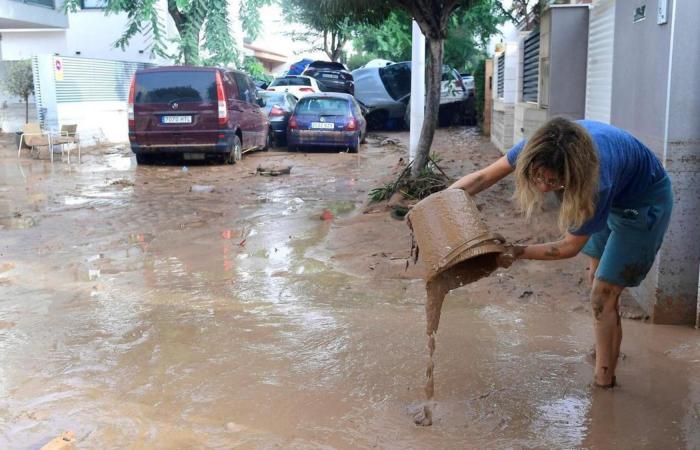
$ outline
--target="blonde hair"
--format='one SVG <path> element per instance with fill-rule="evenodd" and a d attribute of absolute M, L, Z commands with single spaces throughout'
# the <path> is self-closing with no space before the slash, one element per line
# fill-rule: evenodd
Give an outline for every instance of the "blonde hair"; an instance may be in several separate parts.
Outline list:
<path fill-rule="evenodd" d="M 588 132 L 578 124 L 563 118 L 555 118 L 540 127 L 529 140 L 519 155 L 515 166 L 516 188 L 515 196 L 526 217 L 530 218 L 533 211 L 541 207 L 544 197 L 543 193 L 537 190 L 535 178 L 539 170 L 543 168 L 555 173 L 564 188 L 557 193 L 561 201 L 558 224 L 561 231 L 578 228 L 594 215 L 598 191 L 599 159 L 596 149 Z"/>

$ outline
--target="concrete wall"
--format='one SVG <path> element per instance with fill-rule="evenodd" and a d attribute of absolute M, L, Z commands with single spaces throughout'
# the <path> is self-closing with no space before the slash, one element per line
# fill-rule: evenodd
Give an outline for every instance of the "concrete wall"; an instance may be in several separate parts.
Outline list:
<path fill-rule="evenodd" d="M 513 145 L 514 107 L 513 103 L 506 103 L 500 99 L 495 99 L 493 103 L 491 131 L 491 141 L 500 151 L 505 152 L 510 149 Z"/>
<path fill-rule="evenodd" d="M 700 262 L 700 124 L 700 27 L 695 23 L 700 15 L 700 2 L 684 0 L 676 1 L 669 0 L 668 24 L 657 24 L 655 9 L 647 4 L 647 19 L 637 23 L 631 20 L 634 8 L 641 2 L 617 2 L 615 14 L 615 57 L 613 77 L 611 123 L 629 131 L 654 151 L 663 162 L 673 182 L 675 202 L 672 220 L 654 269 L 643 285 L 633 291 L 638 300 L 651 314 L 655 323 L 694 323 L 697 319 L 698 277 Z"/>
<path fill-rule="evenodd" d="M 548 120 L 548 111 L 539 107 L 536 103 L 525 103 L 521 102 L 516 104 L 514 107 L 514 143 L 521 141 L 519 140 L 530 138 L 535 131 Z"/>
<path fill-rule="evenodd" d="M 65 54 L 68 50 L 65 30 L 58 30 L 56 31 L 38 31 L 26 32 L 20 31 L 0 33 L 2 37 L 0 44 L 2 48 L 2 54 L 3 60 L 14 60 L 27 59 L 39 53 L 54 53 Z"/>
<path fill-rule="evenodd" d="M 57 7 L 52 9 L 48 7 L 25 3 L 21 1 L 14 1 L 4 0 L 0 2 L 0 28 L 59 28 L 66 28 L 68 24 L 67 16 L 57 9 L 64 2 L 58 1 L 55 2 Z"/>

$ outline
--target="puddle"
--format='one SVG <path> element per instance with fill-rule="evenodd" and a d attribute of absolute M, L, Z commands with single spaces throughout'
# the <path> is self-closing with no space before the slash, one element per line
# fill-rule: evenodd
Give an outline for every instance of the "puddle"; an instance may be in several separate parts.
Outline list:
<path fill-rule="evenodd" d="M 25 229 L 34 227 L 37 225 L 37 221 L 33 217 L 29 216 L 21 216 L 19 217 L 8 217 L 0 218 L 0 230 L 7 229 Z"/>

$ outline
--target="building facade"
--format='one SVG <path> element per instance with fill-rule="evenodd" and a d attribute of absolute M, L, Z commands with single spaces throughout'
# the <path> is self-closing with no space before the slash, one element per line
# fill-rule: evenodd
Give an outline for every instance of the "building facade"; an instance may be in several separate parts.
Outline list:
<path fill-rule="evenodd" d="M 552 117 L 562 116 L 572 119 L 589 119 L 611 124 L 629 131 L 654 152 L 664 165 L 672 180 L 675 199 L 672 221 L 654 267 L 642 286 L 631 290 L 638 302 L 657 323 L 700 325 L 700 238 L 700 89 L 697 82 L 700 77 L 700 28 L 695 24 L 700 15 L 700 2 L 688 0 L 595 0 L 591 2 L 573 1 L 566 5 L 553 5 L 543 11 L 540 26 L 505 45 L 505 51 L 494 56 L 492 142 L 504 152 L 515 142 L 530 137 L 539 126 Z M 515 78 L 508 74 L 508 63 L 516 58 Z M 507 113 L 513 95 L 515 91 L 512 118 Z"/>

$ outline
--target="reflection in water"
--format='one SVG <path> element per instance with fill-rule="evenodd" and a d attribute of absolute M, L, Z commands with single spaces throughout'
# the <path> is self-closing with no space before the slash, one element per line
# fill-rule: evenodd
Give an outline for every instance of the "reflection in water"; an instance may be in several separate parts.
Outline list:
<path fill-rule="evenodd" d="M 556 443 L 556 447 L 563 448 L 579 447 L 585 438 L 587 431 L 586 417 L 590 406 L 590 400 L 587 398 L 570 395 L 563 398 L 552 400 L 548 400 L 543 404 L 537 407 L 538 414 L 532 425 L 533 431 L 546 442 Z"/>

